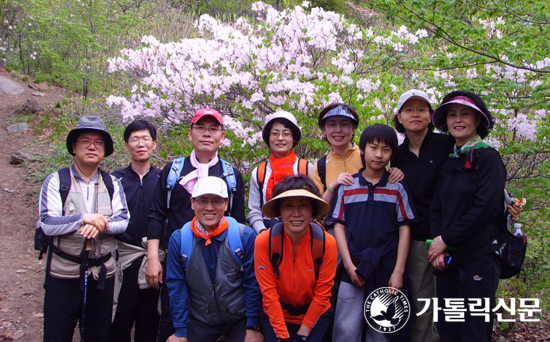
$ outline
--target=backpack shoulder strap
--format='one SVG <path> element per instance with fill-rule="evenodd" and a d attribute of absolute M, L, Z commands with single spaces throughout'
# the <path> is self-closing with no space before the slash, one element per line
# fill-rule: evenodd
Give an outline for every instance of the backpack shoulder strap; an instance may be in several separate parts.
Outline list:
<path fill-rule="evenodd" d="M 300 158 L 299 157 L 298 166 L 298 173 L 306 176 L 310 176 L 308 174 L 308 162 L 306 159 Z"/>
<path fill-rule="evenodd" d="M 234 195 L 237 191 L 237 181 L 233 167 L 230 163 L 222 159 L 221 159 L 223 170 L 223 176 L 230 189 L 229 209 L 232 210 L 233 208 L 233 201 Z"/>
<path fill-rule="evenodd" d="M 310 231 L 312 239 L 311 240 L 311 250 L 313 262 L 314 262 L 315 278 L 317 280 L 319 276 L 319 270 L 322 263 L 325 250 L 325 232 L 324 228 L 315 222 L 310 222 Z"/>
<path fill-rule="evenodd" d="M 113 197 L 114 189 L 113 181 L 109 173 L 105 172 L 105 171 L 100 169 L 101 176 L 109 194 L 109 196 L 112 202 Z"/>
<path fill-rule="evenodd" d="M 180 177 L 183 166 L 185 161 L 185 157 L 179 157 L 181 158 L 177 158 L 172 162 L 172 166 L 170 169 L 169 174 L 167 178 L 167 182 L 166 186 L 167 192 L 167 209 L 170 209 L 171 192 L 175 186 L 175 185 Z"/>
<path fill-rule="evenodd" d="M 194 239 L 194 235 L 191 229 L 190 222 L 187 222 L 180 230 L 181 238 L 180 253 L 181 261 L 184 267 L 184 271 L 186 272 L 188 268 L 189 262 L 191 258 L 193 247 Z"/>
<path fill-rule="evenodd" d="M 230 217 L 226 217 L 229 223 L 228 230 L 228 239 L 229 245 L 233 253 L 234 257 L 237 262 L 243 270 L 244 258 L 244 253 L 242 241 L 244 230 L 246 226 L 237 222 L 236 220 Z"/>
<path fill-rule="evenodd" d="M 277 222 L 274 226 L 270 228 L 270 232 L 269 251 L 271 264 L 273 268 L 274 273 L 277 275 L 277 279 L 280 279 L 279 266 L 282 261 L 283 252 L 284 236 L 283 222 Z"/>
<path fill-rule="evenodd" d="M 323 189 L 326 190 L 326 161 L 327 155 L 324 156 L 320 158 L 317 164 L 318 168 L 317 168 L 319 176 L 323 185 Z"/>
<path fill-rule="evenodd" d="M 59 192 L 61 197 L 62 205 L 62 212 L 64 216 L 64 206 L 67 198 L 70 191 L 72 181 L 71 178 L 70 168 L 66 167 L 68 168 L 63 168 L 58 170 L 59 182 Z"/>
<path fill-rule="evenodd" d="M 263 202 L 263 186 L 265 183 L 265 179 L 267 167 L 267 161 L 263 161 L 265 162 L 260 163 L 257 169 L 257 182 L 260 194 L 260 208 L 262 208 L 264 203 Z"/>

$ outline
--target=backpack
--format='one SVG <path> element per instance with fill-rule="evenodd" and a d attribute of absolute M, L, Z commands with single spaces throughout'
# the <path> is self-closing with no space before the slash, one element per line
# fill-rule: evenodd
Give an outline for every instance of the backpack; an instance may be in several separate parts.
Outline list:
<path fill-rule="evenodd" d="M 171 192 L 174 188 L 176 184 L 180 179 L 181 173 L 184 163 L 186 157 L 181 157 L 174 160 L 168 176 L 166 185 L 167 193 L 167 209 L 170 209 Z M 229 209 L 233 209 L 233 201 L 234 195 L 237 191 L 237 181 L 233 167 L 230 163 L 222 159 L 220 159 L 222 163 L 223 171 L 222 177 L 224 177 L 227 184 L 228 184 L 230 191 L 229 205 Z"/>
<path fill-rule="evenodd" d="M 527 237 L 524 235 L 519 237 L 512 234 L 510 230 L 511 221 L 509 211 L 508 213 L 507 205 L 512 203 L 510 196 L 504 188 L 504 209 L 497 216 L 497 236 L 492 245 L 486 248 L 492 250 L 497 254 L 501 269 L 500 279 L 507 279 L 517 275 L 523 270 L 523 265 L 525 258 L 527 247 Z M 472 148 L 467 156 L 464 169 L 469 169 L 478 170 L 476 163 L 479 156 L 478 150 Z M 477 172 L 470 177 L 473 183 L 477 183 Z M 487 249 L 483 248 L 475 255 L 485 253 Z"/>
<path fill-rule="evenodd" d="M 257 183 L 261 194 L 265 181 L 267 165 L 267 161 L 265 161 L 259 164 L 257 171 Z M 308 176 L 308 162 L 306 159 L 298 158 L 298 173 L 301 174 Z M 263 195 L 261 195 L 260 198 L 260 208 L 262 208 L 264 203 L 263 202 Z"/>
<path fill-rule="evenodd" d="M 323 191 L 326 191 L 326 161 L 327 155 L 325 155 L 319 159 L 317 163 L 317 166 L 318 174 L 323 185 Z"/>
<path fill-rule="evenodd" d="M 277 276 L 277 279 L 280 279 L 279 265 L 281 264 L 283 258 L 284 246 L 284 232 L 283 223 L 279 222 L 273 226 L 270 230 L 269 251 L 271 264 L 274 272 Z M 310 222 L 311 246 L 311 252 L 314 263 L 315 279 L 317 280 L 319 276 L 319 269 L 322 264 L 325 248 L 325 230 L 321 225 L 315 222 Z"/>
<path fill-rule="evenodd" d="M 244 271 L 244 255 L 242 241 L 245 225 L 237 222 L 237 221 L 230 217 L 225 217 L 228 221 L 229 224 L 227 230 L 228 232 L 227 237 L 230 249 L 233 251 L 233 255 L 235 259 L 240 266 L 240 274 L 242 275 Z M 187 271 L 192 254 L 193 246 L 195 240 L 194 235 L 191 229 L 190 224 L 186 224 L 180 229 L 181 233 L 181 242 L 180 251 L 181 261 L 184 266 L 184 271 Z"/>
<path fill-rule="evenodd" d="M 496 253 L 499 258 L 501 269 L 500 279 L 507 279 L 517 275 L 523 270 L 523 265 L 525 258 L 527 247 L 527 239 L 525 235 L 519 236 L 515 236 L 511 231 L 512 220 L 511 219 L 507 207 L 508 204 L 512 204 L 512 200 L 506 190 L 504 190 L 505 201 L 504 202 L 505 208 L 504 213 L 498 220 L 498 225 L 499 229 L 497 237 L 494 243 L 496 248 Z"/>
<path fill-rule="evenodd" d="M 38 258 L 40 261 L 44 255 L 47 252 L 48 248 L 53 241 L 53 236 L 46 235 L 41 227 L 40 218 L 37 222 L 36 226 L 34 242 L 34 249 L 40 252 Z M 58 170 L 59 180 L 59 192 L 61 197 L 62 207 L 62 213 L 64 217 L 64 206 L 71 187 L 71 181 L 70 168 L 63 168 Z M 101 175 L 109 194 L 111 201 L 113 196 L 114 190 L 112 179 L 108 173 L 100 169 Z"/>

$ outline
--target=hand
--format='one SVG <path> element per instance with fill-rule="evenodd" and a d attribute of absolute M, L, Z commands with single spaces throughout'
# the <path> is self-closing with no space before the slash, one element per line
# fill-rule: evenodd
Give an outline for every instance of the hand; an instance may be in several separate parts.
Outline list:
<path fill-rule="evenodd" d="M 94 226 L 101 232 L 109 228 L 108 227 L 109 220 L 106 218 L 101 214 L 91 214 L 87 213 L 83 215 L 82 220 L 84 224 L 89 224 Z"/>
<path fill-rule="evenodd" d="M 449 267 L 450 266 L 446 264 L 444 259 L 445 259 L 446 256 L 450 256 L 448 252 L 444 252 L 436 257 L 431 263 L 432 263 L 432 266 L 438 270 L 442 271 Z"/>
<path fill-rule="evenodd" d="M 433 239 L 433 241 L 430 246 L 428 253 L 429 262 L 432 262 L 434 259 L 445 251 L 447 247 L 443 242 L 441 238 L 441 236 L 437 236 L 437 237 Z"/>
<path fill-rule="evenodd" d="M 402 272 L 401 274 L 394 272 L 393 272 L 390 278 L 388 285 L 388 287 L 397 289 L 398 290 L 402 290 L 403 286 L 403 276 Z M 390 295 L 394 295 L 393 290 L 392 292 L 390 288 Z"/>
<path fill-rule="evenodd" d="M 517 206 L 515 200 L 516 202 L 516 199 L 512 199 L 514 200 L 514 203 L 510 205 L 507 206 L 509 212 L 512 217 L 512 221 L 516 221 L 523 210 L 522 208 Z"/>
<path fill-rule="evenodd" d="M 246 334 L 245 337 L 244 342 L 264 342 L 265 340 L 264 335 L 258 331 L 250 330 L 246 330 Z"/>
<path fill-rule="evenodd" d="M 167 342 L 188 342 L 188 341 L 187 337 L 178 337 L 173 334 L 167 340 Z"/>
<path fill-rule="evenodd" d="M 87 239 L 93 239 L 101 232 L 93 225 L 90 224 L 86 224 L 80 228 L 79 231 L 82 236 Z"/>
<path fill-rule="evenodd" d="M 355 271 L 356 270 L 355 265 L 352 270 L 347 270 L 351 280 L 354 285 L 360 288 L 364 286 L 366 282 L 366 281 L 362 276 L 358 275 Z"/>
<path fill-rule="evenodd" d="M 344 185 L 348 186 L 352 185 L 354 181 L 352 176 L 348 173 L 340 173 L 337 178 L 330 186 L 331 190 L 336 190 L 340 185 Z"/>
<path fill-rule="evenodd" d="M 163 274 L 161 263 L 157 260 L 152 259 L 148 259 L 146 270 L 146 280 L 148 284 L 152 287 L 156 289 L 159 289 L 159 284 L 162 284 Z"/>
<path fill-rule="evenodd" d="M 390 177 L 389 175 L 388 181 L 391 183 L 395 183 L 403 180 L 405 176 L 403 172 L 403 171 L 398 168 L 393 167 L 389 169 Z"/>

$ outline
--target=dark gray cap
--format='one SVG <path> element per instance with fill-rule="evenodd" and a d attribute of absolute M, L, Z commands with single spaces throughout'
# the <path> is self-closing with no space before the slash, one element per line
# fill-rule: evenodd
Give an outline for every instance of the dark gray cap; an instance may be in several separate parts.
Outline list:
<path fill-rule="evenodd" d="M 75 128 L 69 132 L 66 142 L 67 148 L 69 153 L 74 156 L 73 145 L 81 132 L 88 131 L 96 131 L 99 133 L 103 134 L 105 141 L 105 158 L 113 153 L 113 141 L 110 135 L 107 130 L 105 125 L 101 118 L 94 116 L 82 116 L 78 122 Z"/>

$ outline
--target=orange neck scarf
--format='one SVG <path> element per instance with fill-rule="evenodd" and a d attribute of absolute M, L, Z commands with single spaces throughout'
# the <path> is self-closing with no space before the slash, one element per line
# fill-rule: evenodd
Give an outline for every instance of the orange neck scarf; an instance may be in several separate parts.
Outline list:
<path fill-rule="evenodd" d="M 270 200 L 273 187 L 280 181 L 287 176 L 294 175 L 294 164 L 297 158 L 293 151 L 291 150 L 289 155 L 285 157 L 280 158 L 276 158 L 272 151 L 269 160 L 272 172 L 268 181 L 266 191 L 266 202 Z"/>
<path fill-rule="evenodd" d="M 228 226 L 228 220 L 224 217 L 222 218 L 218 226 L 214 228 L 208 230 L 206 234 L 205 230 L 195 216 L 191 222 L 191 229 L 196 237 L 205 239 L 205 246 L 211 245 L 211 238 L 212 238 L 221 234 L 226 230 Z"/>

